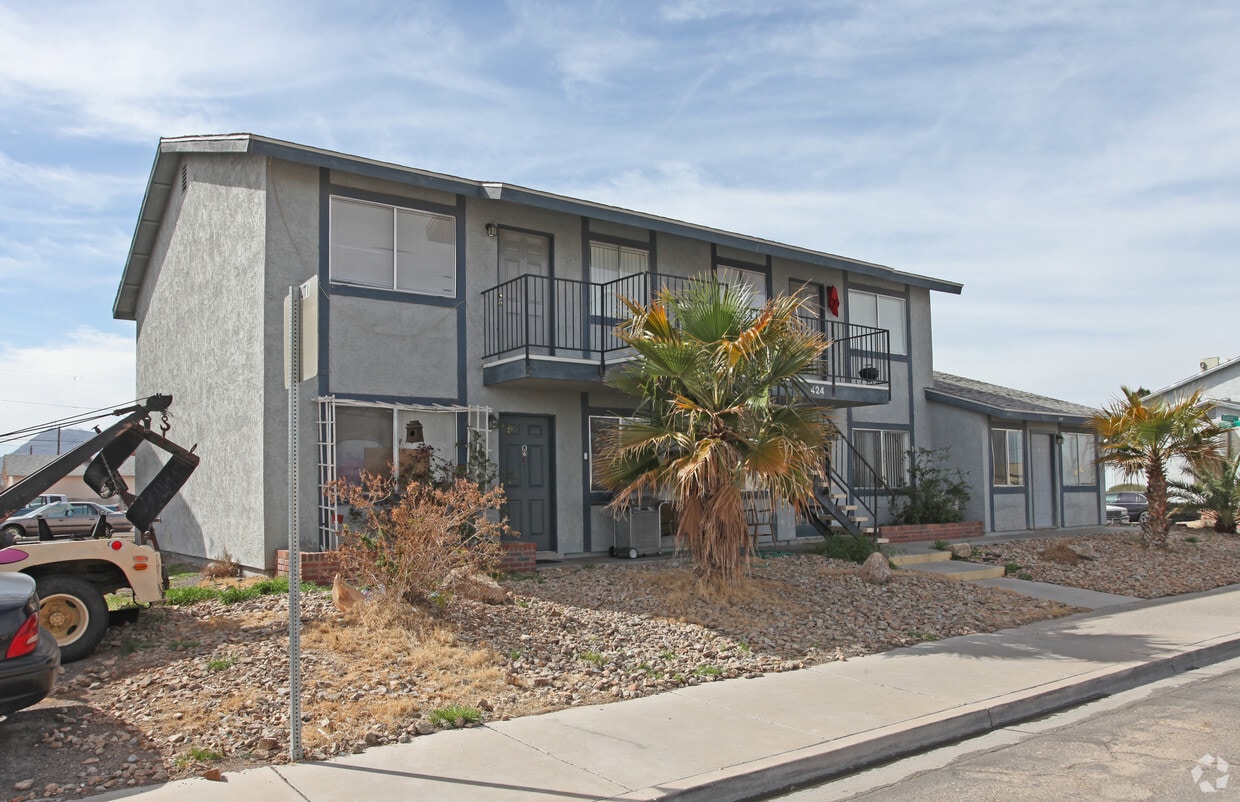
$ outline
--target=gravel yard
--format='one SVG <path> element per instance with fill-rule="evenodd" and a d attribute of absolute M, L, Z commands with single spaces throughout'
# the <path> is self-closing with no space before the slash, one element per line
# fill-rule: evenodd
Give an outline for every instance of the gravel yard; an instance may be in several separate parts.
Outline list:
<path fill-rule="evenodd" d="M 958 635 L 989 631 L 1075 612 L 1071 608 L 1002 591 L 899 571 L 888 586 L 870 586 L 857 579 L 855 565 L 800 554 L 756 562 L 747 592 L 727 605 L 703 603 L 690 593 L 691 575 L 678 560 L 616 561 L 544 567 L 535 575 L 503 582 L 512 603 L 492 606 L 455 597 L 438 613 L 415 622 L 356 621 L 337 612 L 326 593 L 303 594 L 303 729 L 307 757 L 318 759 L 424 736 L 468 720 L 475 711 L 486 721 L 642 696 L 693 683 L 731 681 Z M 68 666 L 53 697 L 0 725 L 0 799 L 72 798 L 193 775 L 287 760 L 288 722 L 287 600 L 277 595 L 226 605 L 216 601 L 144 611 L 135 623 L 114 627 L 94 657 Z M 1129 595 L 1157 596 L 1240 582 L 1240 538 L 1194 532 L 1196 544 L 1177 534 L 1169 553 L 1150 553 L 1133 543 L 1131 530 L 1090 537 L 1096 558 L 1065 567 L 1036 557 L 1051 541 L 1027 541 L 984 547 L 985 560 L 1016 563 L 1034 579 Z"/>
<path fill-rule="evenodd" d="M 1009 566 L 1009 574 L 1037 581 L 1142 598 L 1156 598 L 1199 591 L 1240 582 L 1240 536 L 1217 534 L 1210 530 L 1175 527 L 1171 532 L 1167 551 L 1149 550 L 1141 546 L 1140 533 L 1134 528 L 1121 528 L 1085 538 L 1023 540 L 987 545 L 974 553 L 973 561 Z M 1092 557 L 1074 560 L 1061 549 L 1046 551 L 1056 543 L 1086 545 Z"/>

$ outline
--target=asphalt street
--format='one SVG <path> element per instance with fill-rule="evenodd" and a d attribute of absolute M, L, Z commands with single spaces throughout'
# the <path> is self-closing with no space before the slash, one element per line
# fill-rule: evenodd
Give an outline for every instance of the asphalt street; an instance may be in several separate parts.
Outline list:
<path fill-rule="evenodd" d="M 1166 800 L 1240 799 L 1240 659 L 1233 659 L 966 741 L 813 787 L 774 797 L 782 802 L 826 802 L 830 800 L 994 800 L 1143 799 Z"/>

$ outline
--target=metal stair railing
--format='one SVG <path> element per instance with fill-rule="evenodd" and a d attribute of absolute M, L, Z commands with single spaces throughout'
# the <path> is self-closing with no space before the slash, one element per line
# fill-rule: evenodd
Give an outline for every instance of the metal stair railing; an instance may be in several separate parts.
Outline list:
<path fill-rule="evenodd" d="M 828 454 L 826 465 L 827 482 L 815 488 L 815 500 L 818 506 L 839 523 L 844 530 L 855 537 L 871 536 L 877 538 L 882 535 L 878 520 L 878 499 L 881 492 L 892 493 L 891 488 L 848 439 L 841 435 L 835 442 L 841 443 L 846 448 L 854 463 L 854 475 L 868 474 L 874 478 L 874 486 L 861 489 L 853 487 Z M 824 537 L 834 533 L 834 528 L 814 515 L 811 509 L 810 522 Z M 867 527 L 860 526 L 861 520 L 868 520 L 873 523 Z M 844 503 L 838 504 L 835 495 L 842 495 Z"/>

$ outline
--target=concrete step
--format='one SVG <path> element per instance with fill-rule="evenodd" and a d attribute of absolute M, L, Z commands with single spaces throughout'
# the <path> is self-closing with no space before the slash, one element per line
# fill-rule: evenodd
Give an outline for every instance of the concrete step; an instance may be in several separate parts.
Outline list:
<path fill-rule="evenodd" d="M 989 565 L 960 561 L 949 560 L 943 561 L 925 562 L 902 566 L 904 570 L 930 575 L 934 575 L 961 581 L 968 581 L 986 579 L 999 578 L 1004 576 L 1004 566 Z"/>
<path fill-rule="evenodd" d="M 889 558 L 890 562 L 899 567 L 903 567 L 916 564 L 941 562 L 951 560 L 951 552 L 934 550 L 935 551 L 921 551 L 893 556 Z"/>

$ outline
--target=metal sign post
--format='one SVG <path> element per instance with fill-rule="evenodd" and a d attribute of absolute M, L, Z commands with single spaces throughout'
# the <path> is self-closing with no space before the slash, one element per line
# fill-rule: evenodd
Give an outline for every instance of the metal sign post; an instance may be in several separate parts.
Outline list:
<path fill-rule="evenodd" d="M 300 646 L 300 573 L 299 488 L 299 430 L 300 426 L 299 393 L 302 375 L 302 288 L 295 285 L 290 287 L 286 313 L 287 335 L 288 434 L 288 539 L 289 619 L 289 724 L 290 731 L 289 754 L 290 762 L 300 761 L 303 756 L 302 744 Z"/>

